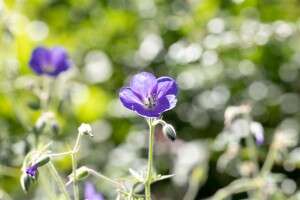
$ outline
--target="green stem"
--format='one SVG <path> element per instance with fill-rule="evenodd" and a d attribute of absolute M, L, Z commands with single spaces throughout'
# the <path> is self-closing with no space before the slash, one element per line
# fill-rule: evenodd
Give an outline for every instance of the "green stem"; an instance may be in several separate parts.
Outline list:
<path fill-rule="evenodd" d="M 241 192 L 248 191 L 256 189 L 256 186 L 253 180 L 251 179 L 239 179 L 234 181 L 226 187 L 221 189 L 213 196 L 212 200 L 223 200 L 227 197 L 235 193 L 239 193 Z"/>
<path fill-rule="evenodd" d="M 107 177 L 102 174 L 101 174 L 96 171 L 92 169 L 88 168 L 88 172 L 93 175 L 110 183 L 114 185 L 119 185 L 119 184 L 118 182 L 111 179 Z"/>
<path fill-rule="evenodd" d="M 257 176 L 258 174 L 259 165 L 257 157 L 257 153 L 256 149 L 257 147 L 253 138 L 253 136 L 250 129 L 251 122 L 253 121 L 249 113 L 245 114 L 244 115 L 244 116 L 247 121 L 249 129 L 248 130 L 248 136 L 246 138 L 246 144 L 249 150 L 250 158 L 251 161 L 255 164 L 255 168 L 254 175 Z"/>
<path fill-rule="evenodd" d="M 135 188 L 141 183 L 135 183 L 132 187 L 130 192 L 129 197 L 130 200 L 134 200 L 134 192 Z"/>
<path fill-rule="evenodd" d="M 153 146 L 154 128 L 155 127 L 152 123 L 153 119 L 151 118 L 150 117 L 148 122 L 149 126 L 149 142 L 148 163 L 147 180 L 145 184 L 145 192 L 146 200 L 151 200 L 151 194 L 150 187 L 152 175 L 152 171 L 153 155 Z"/>
<path fill-rule="evenodd" d="M 269 173 L 270 173 L 274 163 L 275 159 L 275 157 L 277 149 L 275 144 L 274 143 L 274 139 L 271 145 L 270 149 L 267 155 L 267 157 L 262 167 L 260 173 L 260 177 L 261 175 L 262 180 L 266 180 L 267 177 Z M 258 196 L 262 199 L 264 198 L 264 194 L 262 188 L 259 194 L 261 196 Z"/>
<path fill-rule="evenodd" d="M 75 200 L 79 200 L 79 194 L 78 190 L 76 174 L 77 164 L 76 155 L 79 145 L 81 138 L 81 133 L 78 133 L 78 136 L 74 147 L 73 152 L 71 155 L 72 159 L 72 163 L 73 177 L 74 180 L 73 181 L 74 198 Z"/>
<path fill-rule="evenodd" d="M 47 164 L 47 166 L 55 179 L 58 185 L 63 193 L 65 197 L 65 199 L 70 200 L 70 198 L 62 181 L 59 175 L 58 174 L 58 173 L 51 161 Z"/>
<path fill-rule="evenodd" d="M 183 199 L 184 200 L 191 200 L 195 199 L 196 196 L 199 188 L 200 183 L 191 176 L 189 182 L 188 188 L 186 193 Z"/>
<path fill-rule="evenodd" d="M 72 154 L 73 152 L 74 151 L 69 151 L 67 152 L 62 153 L 50 154 L 51 157 L 58 157 Z"/>
<path fill-rule="evenodd" d="M 275 159 L 276 149 L 274 144 L 274 142 L 271 146 L 266 159 L 262 167 L 260 174 L 264 177 L 269 173 L 270 173 L 271 170 L 273 166 Z"/>
<path fill-rule="evenodd" d="M 250 156 L 251 161 L 255 164 L 255 169 L 254 174 L 255 176 L 258 175 L 258 171 L 259 167 L 257 156 L 256 147 L 254 140 L 251 134 L 250 133 L 248 137 L 246 137 L 246 144 L 249 150 Z"/>

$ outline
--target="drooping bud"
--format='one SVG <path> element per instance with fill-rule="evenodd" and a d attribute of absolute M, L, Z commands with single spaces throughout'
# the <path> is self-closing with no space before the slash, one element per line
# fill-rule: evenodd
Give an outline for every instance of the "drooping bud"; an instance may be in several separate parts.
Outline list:
<path fill-rule="evenodd" d="M 46 126 L 46 121 L 45 117 L 41 116 L 37 121 L 34 128 L 36 134 L 38 134 L 42 133 L 42 132 Z"/>
<path fill-rule="evenodd" d="M 53 118 L 50 122 L 50 127 L 53 134 L 56 135 L 59 133 L 59 127 L 58 122 L 54 119 Z"/>
<path fill-rule="evenodd" d="M 36 163 L 37 163 L 38 167 L 40 167 L 46 164 L 50 161 L 50 156 L 46 154 L 43 155 L 38 159 Z"/>
<path fill-rule="evenodd" d="M 88 177 L 89 173 L 89 169 L 87 167 L 83 166 L 79 168 L 76 171 L 76 181 L 81 180 L 82 180 Z M 67 184 L 65 185 L 67 185 L 74 181 L 74 175 L 73 173 L 68 176 L 69 180 Z"/>
<path fill-rule="evenodd" d="M 163 125 L 162 131 L 165 137 L 173 142 L 176 140 L 176 132 L 173 126 L 169 124 L 164 124 L 166 125 Z"/>
<path fill-rule="evenodd" d="M 23 173 L 20 178 L 20 180 L 21 186 L 24 192 L 28 192 L 29 189 L 31 185 L 32 181 L 32 179 L 28 174 L 24 173 Z"/>
<path fill-rule="evenodd" d="M 82 123 L 78 129 L 79 134 L 84 135 L 91 135 L 89 136 L 93 137 L 91 126 L 88 124 Z"/>

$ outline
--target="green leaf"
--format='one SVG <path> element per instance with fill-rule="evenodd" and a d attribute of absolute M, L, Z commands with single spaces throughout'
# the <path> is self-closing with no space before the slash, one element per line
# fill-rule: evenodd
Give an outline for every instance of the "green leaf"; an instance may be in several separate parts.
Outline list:
<path fill-rule="evenodd" d="M 174 174 L 168 175 L 164 175 L 158 174 L 157 176 L 155 172 L 152 176 L 151 183 L 163 180 L 168 179 L 174 176 Z"/>

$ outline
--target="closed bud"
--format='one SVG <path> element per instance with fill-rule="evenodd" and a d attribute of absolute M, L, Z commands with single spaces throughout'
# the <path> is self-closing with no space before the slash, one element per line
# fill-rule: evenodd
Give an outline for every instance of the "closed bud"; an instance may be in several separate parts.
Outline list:
<path fill-rule="evenodd" d="M 89 173 L 89 171 L 87 167 L 83 166 L 76 170 L 76 181 L 81 180 L 82 180 L 88 177 Z M 74 175 L 73 173 L 68 176 L 69 180 L 67 184 L 67 185 L 74 181 Z"/>
<path fill-rule="evenodd" d="M 50 125 L 51 130 L 54 135 L 57 135 L 59 132 L 59 126 L 56 120 L 52 119 L 54 120 L 51 120 Z"/>
<path fill-rule="evenodd" d="M 32 178 L 28 175 L 25 173 L 24 172 L 21 176 L 20 180 L 21 186 L 23 190 L 23 191 L 27 193 L 28 192 L 32 182 Z"/>
<path fill-rule="evenodd" d="M 43 155 L 37 160 L 36 164 L 37 162 L 38 167 L 40 167 L 46 164 L 50 161 L 50 156 L 48 155 Z"/>
<path fill-rule="evenodd" d="M 80 168 L 76 170 L 76 180 L 82 180 L 88 177 L 89 173 L 88 168 L 87 169 L 84 165 L 83 167 L 80 167 Z"/>
<path fill-rule="evenodd" d="M 40 134 L 44 129 L 46 126 L 46 120 L 44 116 L 41 116 L 37 121 L 34 128 L 36 134 Z"/>
<path fill-rule="evenodd" d="M 165 137 L 173 142 L 176 140 L 176 132 L 173 126 L 169 124 L 164 124 L 162 130 Z"/>

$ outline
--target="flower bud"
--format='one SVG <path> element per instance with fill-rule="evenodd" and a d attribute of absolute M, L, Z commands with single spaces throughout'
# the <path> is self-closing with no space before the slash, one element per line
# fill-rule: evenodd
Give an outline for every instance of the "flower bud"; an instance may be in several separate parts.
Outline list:
<path fill-rule="evenodd" d="M 88 177 L 89 173 L 89 171 L 87 167 L 83 166 L 81 167 L 80 168 L 76 170 L 76 178 L 77 182 L 78 180 L 82 180 Z M 69 180 L 67 184 L 67 185 L 74 181 L 74 175 L 73 173 L 68 176 Z"/>
<path fill-rule="evenodd" d="M 43 131 L 46 126 L 46 121 L 45 117 L 41 116 L 37 121 L 34 128 L 36 134 L 39 134 Z"/>
<path fill-rule="evenodd" d="M 59 126 L 56 120 L 52 119 L 54 120 L 51 120 L 50 125 L 51 130 L 54 135 L 57 135 L 59 132 Z"/>
<path fill-rule="evenodd" d="M 38 159 L 36 163 L 37 163 L 38 167 L 40 167 L 46 164 L 50 161 L 50 156 L 48 155 L 44 155 L 46 154 L 43 155 Z"/>
<path fill-rule="evenodd" d="M 176 132 L 173 126 L 169 124 L 165 124 L 165 126 L 164 124 L 162 130 L 165 137 L 173 142 L 176 140 Z"/>
<path fill-rule="evenodd" d="M 32 178 L 28 175 L 25 173 L 23 173 L 20 178 L 20 180 L 21 186 L 24 192 L 28 192 L 28 191 L 30 187 L 32 182 Z"/>
<path fill-rule="evenodd" d="M 84 135 L 91 135 L 89 136 L 93 137 L 91 126 L 88 124 L 82 123 L 78 129 L 79 134 Z"/>
<path fill-rule="evenodd" d="M 82 180 L 88 177 L 89 173 L 88 169 L 84 166 L 76 170 L 76 180 Z"/>

